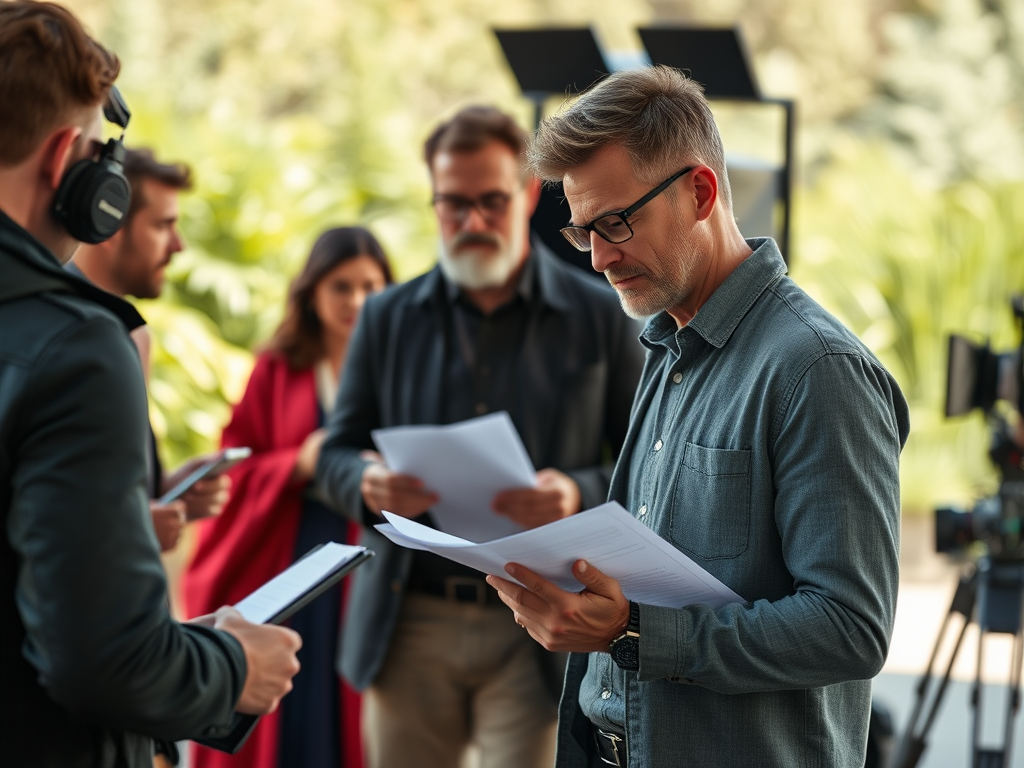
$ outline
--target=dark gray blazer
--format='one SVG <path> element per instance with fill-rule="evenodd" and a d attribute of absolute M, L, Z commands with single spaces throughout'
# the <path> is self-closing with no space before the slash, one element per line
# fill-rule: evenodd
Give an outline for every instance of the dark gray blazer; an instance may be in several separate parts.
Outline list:
<path fill-rule="evenodd" d="M 370 430 L 383 427 L 443 423 L 443 399 L 449 387 L 444 375 L 450 311 L 442 275 L 437 269 L 368 300 L 351 344 L 337 402 L 317 467 L 317 484 L 330 506 L 363 525 L 363 543 L 377 555 L 355 572 L 346 615 L 340 661 L 341 673 L 360 691 L 372 683 L 382 665 L 400 607 L 412 561 L 412 551 L 396 546 L 371 527 L 382 520 L 365 507 L 359 488 L 365 462 L 359 452 L 374 447 Z M 645 352 L 638 340 L 639 327 L 622 313 L 612 289 L 536 247 L 530 256 L 535 262 L 541 310 L 532 314 L 518 371 L 518 387 L 530 393 L 530 409 L 516 424 L 535 468 L 553 467 L 570 474 L 580 487 L 583 509 L 605 502 L 612 465 L 622 445 Z M 562 682 L 552 670 L 551 686 L 556 697 Z"/>

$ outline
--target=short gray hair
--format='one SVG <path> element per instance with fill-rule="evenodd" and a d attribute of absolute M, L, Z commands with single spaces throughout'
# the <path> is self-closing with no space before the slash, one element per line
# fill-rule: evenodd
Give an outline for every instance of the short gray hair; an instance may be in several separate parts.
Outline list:
<path fill-rule="evenodd" d="M 689 164 L 700 163 L 709 166 L 718 178 L 720 196 L 731 211 L 732 204 L 722 141 L 701 86 L 677 70 L 666 66 L 652 66 L 613 74 L 582 95 L 568 109 L 543 121 L 527 157 L 534 173 L 544 180 L 559 181 L 570 170 L 587 162 L 597 151 L 611 144 L 619 144 L 627 151 L 638 179 L 654 185 Z"/>

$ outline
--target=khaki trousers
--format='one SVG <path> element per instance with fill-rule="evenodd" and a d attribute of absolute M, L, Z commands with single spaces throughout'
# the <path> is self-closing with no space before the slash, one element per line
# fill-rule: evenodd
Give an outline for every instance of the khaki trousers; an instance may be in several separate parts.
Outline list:
<path fill-rule="evenodd" d="M 470 763 L 478 761 L 479 768 L 550 768 L 553 764 L 557 710 L 542 680 L 535 640 L 514 622 L 512 611 L 502 605 L 490 606 L 451 602 L 436 597 L 412 593 L 407 595 L 381 672 L 363 697 L 363 733 L 369 768 L 459 768 L 472 744 Z"/>

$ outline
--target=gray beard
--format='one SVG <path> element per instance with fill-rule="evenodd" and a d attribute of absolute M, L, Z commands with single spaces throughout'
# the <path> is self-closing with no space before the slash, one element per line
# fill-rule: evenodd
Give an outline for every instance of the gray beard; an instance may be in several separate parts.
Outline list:
<path fill-rule="evenodd" d="M 460 287 L 475 290 L 500 287 L 505 285 L 519 263 L 518 252 L 520 244 L 514 241 L 522 239 L 514 236 L 513 240 L 495 252 L 477 252 L 470 247 L 462 248 L 457 255 L 453 254 L 443 240 L 440 242 L 439 264 L 446 277 Z"/>

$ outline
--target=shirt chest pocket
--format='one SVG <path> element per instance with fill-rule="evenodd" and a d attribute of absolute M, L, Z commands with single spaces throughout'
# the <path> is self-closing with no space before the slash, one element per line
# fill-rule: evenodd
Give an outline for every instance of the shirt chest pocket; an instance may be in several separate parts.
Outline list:
<path fill-rule="evenodd" d="M 682 459 L 677 466 L 673 489 L 671 529 L 674 544 L 703 559 L 735 558 L 748 549 L 750 530 L 750 510 L 751 458 L 749 450 L 714 449 L 687 442 Z"/>

